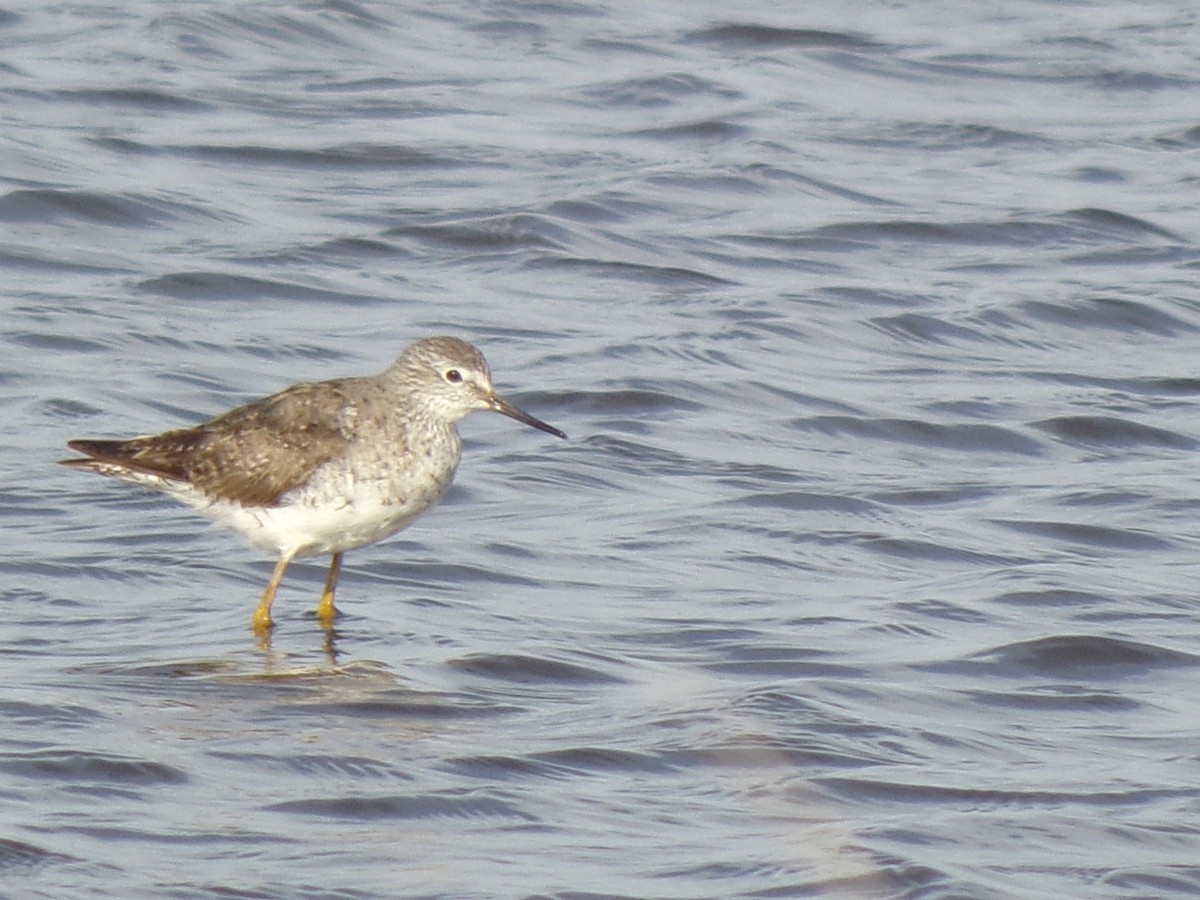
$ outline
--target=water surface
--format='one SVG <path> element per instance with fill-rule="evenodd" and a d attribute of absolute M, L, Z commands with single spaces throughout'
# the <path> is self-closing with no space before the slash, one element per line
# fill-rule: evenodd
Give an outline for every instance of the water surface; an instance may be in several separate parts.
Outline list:
<path fill-rule="evenodd" d="M 1015 4 L 1000 11 L 868 2 L 790 11 L 759 3 L 129 3 L 121 7 L 16 5 L 0 16 L 3 111 L 0 519 L 6 542 L 0 633 L 0 881 L 13 897 L 1164 897 L 1200 892 L 1197 563 L 1197 288 L 1195 11 L 1187 4 Z M 465 460 L 446 503 L 395 539 L 347 555 L 336 634 L 327 639 L 313 618 L 324 561 L 296 564 L 280 593 L 272 647 L 256 647 L 248 619 L 273 562 L 161 498 L 54 466 L 70 437 L 132 435 L 189 424 L 297 381 L 381 370 L 409 339 L 452 332 L 481 345 L 505 394 L 572 436 L 566 444 L 493 415 L 467 419 Z"/>

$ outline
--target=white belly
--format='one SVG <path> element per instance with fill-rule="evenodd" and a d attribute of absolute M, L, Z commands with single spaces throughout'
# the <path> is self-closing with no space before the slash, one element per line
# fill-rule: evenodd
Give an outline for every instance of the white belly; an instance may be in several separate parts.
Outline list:
<path fill-rule="evenodd" d="M 238 502 L 205 496 L 185 482 L 173 481 L 142 473 L 115 471 L 110 473 L 162 492 L 208 516 L 214 523 L 237 531 L 251 544 L 279 555 L 301 558 L 348 550 L 374 543 L 404 528 L 441 499 L 450 485 L 458 460 L 454 457 L 450 466 L 443 464 L 421 472 L 409 472 L 397 482 L 354 478 L 344 470 L 313 482 L 282 497 L 279 505 L 266 507 L 244 506 Z"/>
<path fill-rule="evenodd" d="M 352 549 L 376 542 L 402 529 L 428 508 L 432 503 L 383 504 L 374 496 L 346 498 L 337 505 L 318 505 L 294 504 L 275 507 L 244 507 L 239 504 L 220 501 L 196 507 L 217 524 L 237 531 L 253 545 L 280 554 L 300 558 Z"/>

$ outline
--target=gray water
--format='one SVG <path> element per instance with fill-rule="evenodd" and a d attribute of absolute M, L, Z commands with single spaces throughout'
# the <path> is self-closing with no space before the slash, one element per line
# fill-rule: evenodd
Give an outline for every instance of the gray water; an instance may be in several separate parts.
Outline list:
<path fill-rule="evenodd" d="M 0 893 L 12 897 L 490 898 L 1163 897 L 1200 894 L 1200 490 L 1197 486 L 1200 302 L 1200 14 L 1193 3 L 828 4 L 495 2 L 402 4 L 334 0 L 324 3 L 14 4 L 0 14 L 0 266 L 3 270 L 0 649 Z M 248 619 L 274 562 L 162 497 L 55 465 L 73 436 L 127 436 L 191 424 L 296 381 L 380 371 L 410 339 L 442 332 L 476 341 L 508 397 L 572 435 L 568 443 L 483 413 L 464 421 L 465 458 L 448 501 L 396 538 L 346 555 L 336 632 L 327 639 L 312 616 L 325 561 L 295 564 L 278 598 L 272 646 L 256 646 Z"/>

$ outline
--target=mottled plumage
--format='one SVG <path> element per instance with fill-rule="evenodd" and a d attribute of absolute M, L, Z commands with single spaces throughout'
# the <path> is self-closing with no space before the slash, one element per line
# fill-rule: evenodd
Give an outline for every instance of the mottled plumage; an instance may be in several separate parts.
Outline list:
<path fill-rule="evenodd" d="M 240 407 L 198 426 L 127 440 L 76 440 L 68 443 L 71 448 L 108 463 L 117 462 L 130 469 L 185 482 L 209 496 L 254 505 L 273 506 L 285 492 L 302 485 L 316 468 L 336 457 L 352 438 L 356 404 L 340 389 L 341 381 L 297 385 L 268 398 Z M 87 464 L 83 459 L 72 463 Z"/>
<path fill-rule="evenodd" d="M 327 553 L 333 556 L 317 615 L 327 625 L 335 614 L 333 595 L 344 551 L 372 543 L 400 530 L 440 499 L 451 483 L 462 448 L 454 423 L 474 409 L 492 409 L 561 438 L 566 435 L 500 399 L 495 393 L 486 361 L 476 348 L 456 338 L 438 337 L 412 343 L 381 375 L 298 384 L 269 397 L 235 409 L 198 426 L 124 440 L 72 440 L 68 445 L 86 456 L 62 463 L 138 483 L 171 495 L 279 556 L 276 567 L 253 619 L 255 630 L 265 636 L 271 626 L 270 603 L 291 559 Z"/>

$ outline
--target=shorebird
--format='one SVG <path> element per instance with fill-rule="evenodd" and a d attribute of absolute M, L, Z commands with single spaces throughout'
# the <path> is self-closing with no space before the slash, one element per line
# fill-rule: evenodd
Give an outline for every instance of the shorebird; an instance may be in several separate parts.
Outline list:
<path fill-rule="evenodd" d="M 273 395 L 232 410 L 196 426 L 122 440 L 78 439 L 67 445 L 86 456 L 61 462 L 155 489 L 207 515 L 218 524 L 236 530 L 253 545 L 277 554 L 274 570 L 251 620 L 254 631 L 265 640 L 272 626 L 271 606 L 286 569 L 293 559 L 329 554 L 332 560 L 315 615 L 327 629 L 336 617 L 334 594 L 345 552 L 383 539 L 399 531 L 439 501 L 451 484 L 462 452 L 456 423 L 473 410 L 495 411 L 562 439 L 567 435 L 502 399 L 494 390 L 487 361 L 473 345 L 453 337 L 431 337 L 410 344 L 387 370 L 377 375 L 297 384 Z"/>

